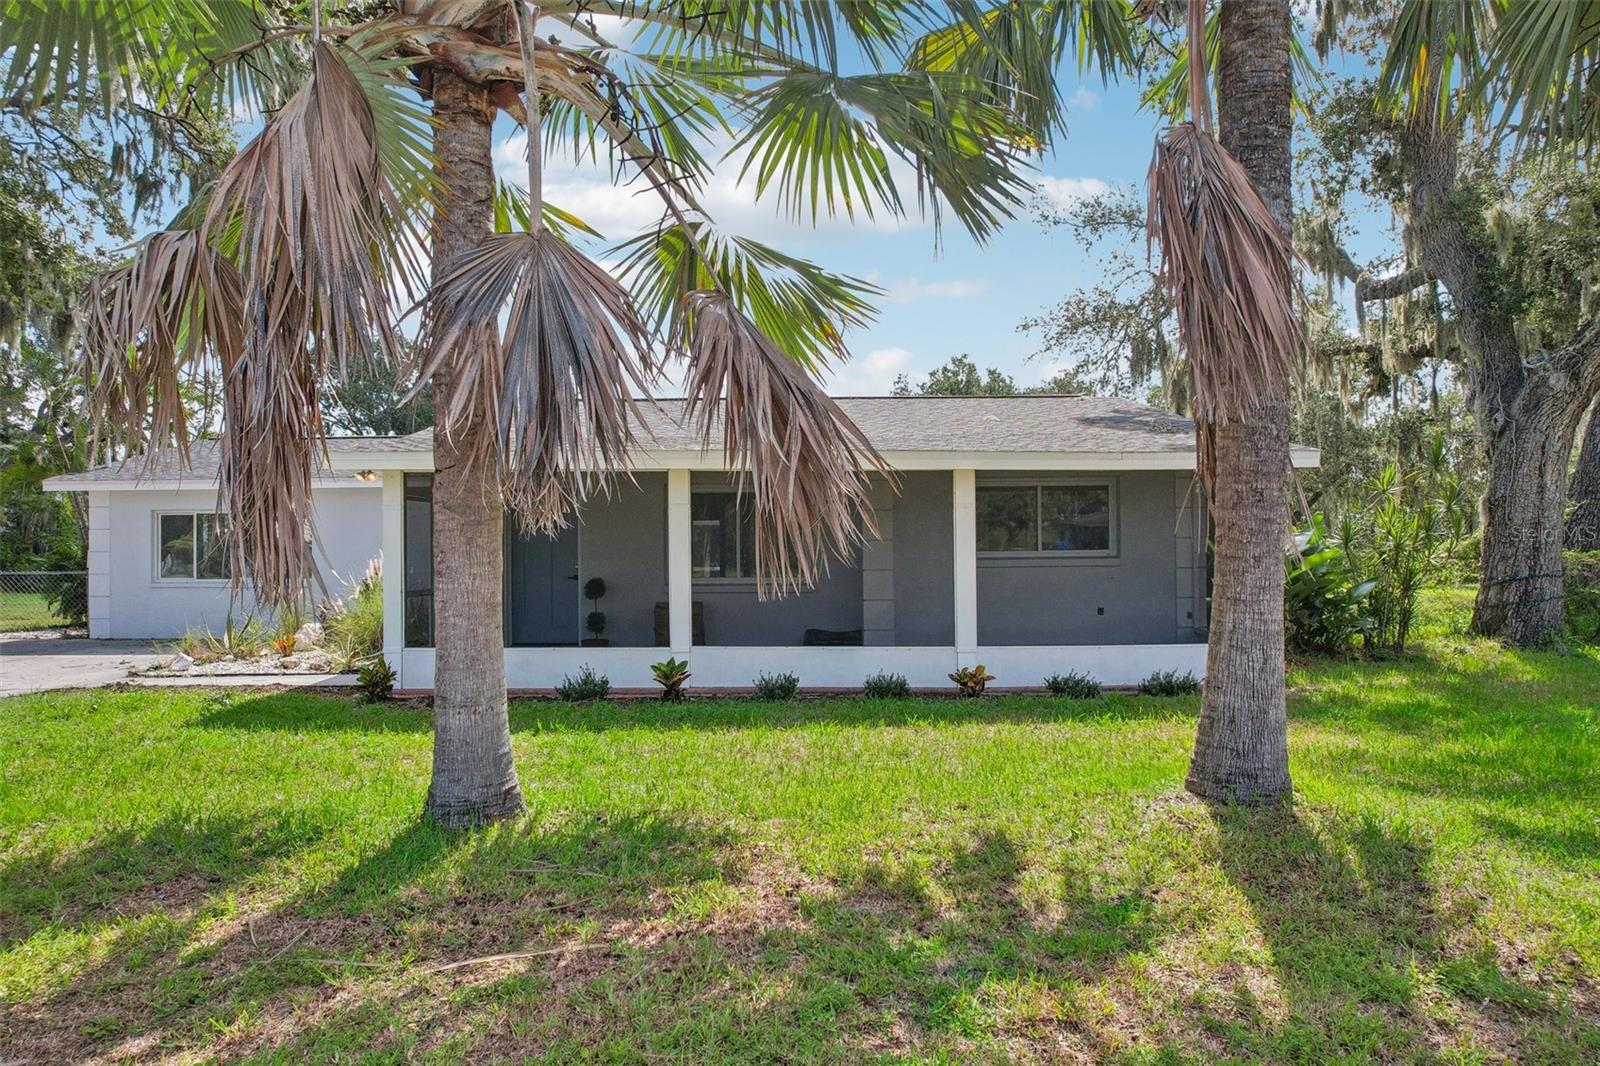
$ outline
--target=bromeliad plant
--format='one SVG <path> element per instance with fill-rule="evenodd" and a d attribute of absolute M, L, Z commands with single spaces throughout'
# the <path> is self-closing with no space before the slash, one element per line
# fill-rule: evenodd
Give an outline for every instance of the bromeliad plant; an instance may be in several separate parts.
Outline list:
<path fill-rule="evenodd" d="M 684 698 L 684 687 L 691 676 L 688 671 L 688 660 L 678 660 L 674 657 L 670 657 L 666 660 L 651 665 L 654 681 L 663 687 L 660 697 L 663 701 L 677 702 Z"/>
<path fill-rule="evenodd" d="M 834 215 L 953 218 L 981 241 L 1029 201 L 1021 165 L 1064 127 L 1055 69 L 1069 57 L 1107 72 L 1131 61 L 1130 31 L 1118 4 L 997 0 L 637 4 L 615 0 L 386 0 L 339 7 L 339 21 L 324 20 L 319 0 L 0 0 L 0 93 L 23 115 L 54 121 L 128 105 L 178 117 L 191 108 L 266 116 L 259 133 L 164 231 L 139 242 L 127 263 L 95 282 L 86 297 L 84 341 L 95 411 L 131 452 L 188 440 L 190 382 L 211 375 L 222 382 L 221 500 L 230 518 L 235 581 L 268 607 L 300 600 L 318 575 L 306 546 L 314 468 L 325 447 L 319 394 L 353 366 L 374 363 L 431 383 L 437 420 L 434 512 L 461 511 L 435 528 L 440 556 L 476 560 L 498 551 L 501 503 L 529 528 L 555 528 L 629 460 L 644 394 L 667 361 L 684 361 L 688 414 L 698 431 L 748 474 L 756 517 L 756 572 L 763 596 L 812 584 L 831 552 L 848 558 L 871 526 L 866 476 L 883 462 L 816 380 L 829 361 L 846 358 L 845 332 L 871 317 L 874 287 L 719 228 L 700 195 L 711 176 L 737 169 L 757 200 L 800 222 Z M 435 763 L 425 814 L 446 826 L 497 820 L 523 809 L 506 725 L 501 620 L 488 568 L 458 567 L 436 573 Z M 660 205 L 660 217 L 622 244 L 617 278 L 575 244 L 596 231 L 544 199 L 540 170 L 547 150 L 612 163 L 612 180 L 633 185 Z M 499 112 L 527 129 L 527 194 L 496 187 L 491 150 Z M 407 306 L 420 312 L 420 354 L 400 350 L 398 321 Z M 913 174 L 914 201 L 896 171 Z"/>

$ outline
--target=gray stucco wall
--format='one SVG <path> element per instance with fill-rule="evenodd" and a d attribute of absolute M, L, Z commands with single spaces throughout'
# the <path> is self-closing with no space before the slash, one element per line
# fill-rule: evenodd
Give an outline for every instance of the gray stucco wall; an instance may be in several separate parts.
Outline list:
<path fill-rule="evenodd" d="M 256 610 L 248 595 L 233 605 L 227 581 L 157 580 L 156 575 L 156 513 L 213 512 L 218 501 L 215 488 L 176 491 L 126 490 L 108 492 L 108 613 L 106 630 L 94 635 L 117 638 L 172 638 L 192 628 L 222 632 L 231 609 L 236 622 Z M 381 552 L 381 499 L 377 487 L 347 488 L 316 488 L 314 498 L 316 525 L 326 557 L 317 559 L 333 595 L 339 595 L 342 584 L 360 577 L 369 561 Z"/>
<path fill-rule="evenodd" d="M 899 477 L 899 493 L 893 500 L 895 645 L 900 646 L 951 646 L 954 641 L 954 612 L 952 481 L 949 471 L 903 472 Z"/>
<path fill-rule="evenodd" d="M 1181 625 L 1175 608 L 1179 601 L 1174 476 L 1170 471 L 1109 473 L 1102 479 L 1115 483 L 1117 551 L 1112 557 L 1078 558 L 1041 556 L 1026 558 L 979 557 L 977 575 L 979 645 L 1175 643 L 1197 639 L 1191 624 Z M 979 487 L 987 480 L 1026 479 L 1030 474 L 979 474 Z"/>

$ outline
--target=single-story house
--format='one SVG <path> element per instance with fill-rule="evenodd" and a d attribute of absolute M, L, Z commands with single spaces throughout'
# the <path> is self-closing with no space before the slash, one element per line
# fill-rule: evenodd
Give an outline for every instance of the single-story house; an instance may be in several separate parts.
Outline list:
<path fill-rule="evenodd" d="M 512 688 L 548 688 L 588 663 L 620 686 L 649 686 L 649 664 L 670 654 L 689 660 L 696 685 L 745 687 L 760 672 L 792 671 L 807 686 L 855 686 L 878 670 L 904 674 L 914 686 L 944 685 L 956 666 L 983 663 L 1002 685 L 1038 685 L 1047 674 L 1081 669 L 1108 684 L 1131 684 L 1159 668 L 1203 672 L 1209 583 L 1205 524 L 1194 479 L 1193 425 L 1186 419 L 1140 404 L 1102 396 L 844 398 L 838 401 L 895 470 L 898 484 L 873 480 L 877 535 L 809 590 L 762 601 L 753 578 L 751 519 L 715 446 L 710 452 L 682 421 L 682 401 L 664 400 L 646 410 L 647 432 L 630 471 L 555 537 L 525 535 L 507 522 L 504 596 L 507 677 Z M 216 445 L 200 441 L 186 470 L 171 456 L 51 478 L 46 488 L 89 494 L 89 623 L 91 637 L 163 638 L 249 612 L 249 603 L 230 604 L 225 546 L 216 536 Z M 334 438 L 313 498 L 329 584 L 357 578 L 374 556 L 386 559 L 384 646 L 404 690 L 432 687 L 431 432 L 406 437 Z M 606 615 L 605 646 L 584 646 L 586 614 L 596 607 Z M 602 577 L 606 595 L 595 605 L 582 598 L 584 584 Z M 1317 451 L 1296 446 L 1295 465 L 1316 465 Z"/>

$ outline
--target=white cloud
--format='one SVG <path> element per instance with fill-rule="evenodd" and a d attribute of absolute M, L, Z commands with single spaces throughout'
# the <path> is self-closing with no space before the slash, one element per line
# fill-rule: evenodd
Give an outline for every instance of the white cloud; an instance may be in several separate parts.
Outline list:
<path fill-rule="evenodd" d="M 825 377 L 823 382 L 827 392 L 832 396 L 886 395 L 890 393 L 896 377 L 907 370 L 914 356 L 910 351 L 900 346 L 874 349 L 835 366 L 832 372 Z"/>
<path fill-rule="evenodd" d="M 984 279 L 956 279 L 944 281 L 926 282 L 913 278 L 885 286 L 884 302 L 901 303 L 910 303 L 928 300 L 962 299 L 980 295 L 988 290 L 990 284 Z"/>
<path fill-rule="evenodd" d="M 1059 177 L 1044 175 L 1035 183 L 1035 187 L 1040 196 L 1063 207 L 1067 207 L 1084 200 L 1103 195 L 1111 190 L 1111 186 L 1101 179 L 1090 177 Z"/>
<path fill-rule="evenodd" d="M 1080 85 L 1068 98 L 1066 102 L 1069 111 L 1095 111 L 1099 105 L 1099 93 L 1088 87 Z"/>

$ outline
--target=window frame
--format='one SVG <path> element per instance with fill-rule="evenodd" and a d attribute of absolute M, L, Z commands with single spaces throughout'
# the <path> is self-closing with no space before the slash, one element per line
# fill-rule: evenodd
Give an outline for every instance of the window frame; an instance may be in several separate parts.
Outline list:
<path fill-rule="evenodd" d="M 695 584 L 714 585 L 719 587 L 742 586 L 754 586 L 756 580 L 754 559 L 749 559 L 750 573 L 746 575 L 701 575 L 694 573 L 693 549 L 694 545 L 694 530 L 697 523 L 710 521 L 694 519 L 693 498 L 697 496 L 732 496 L 738 500 L 738 506 L 743 507 L 751 498 L 749 488 L 742 492 L 737 486 L 721 485 L 691 486 L 690 529 L 689 533 L 691 557 L 691 582 Z M 741 570 L 745 562 L 741 538 L 735 536 L 735 551 L 741 563 Z M 753 502 L 751 516 L 754 521 Z"/>
<path fill-rule="evenodd" d="M 203 516 L 212 518 L 216 526 L 227 522 L 227 517 L 213 510 L 176 508 L 154 510 L 151 517 L 152 537 L 152 584 L 163 587 L 176 585 L 187 586 L 216 587 L 228 586 L 232 580 L 228 577 L 210 578 L 198 576 L 200 560 L 198 533 L 199 518 Z M 163 576 L 162 571 L 162 525 L 164 518 L 189 517 L 191 524 L 191 536 L 194 545 L 192 556 L 190 576 Z M 224 547 L 231 551 L 231 547 L 224 538 Z"/>
<path fill-rule="evenodd" d="M 975 550 L 980 559 L 1062 560 L 1060 561 L 1116 558 L 1120 553 L 1119 486 L 1117 477 L 1033 477 L 981 478 L 975 483 L 974 544 L 981 542 L 976 495 L 986 489 L 1006 489 L 1029 488 L 1035 491 L 1035 549 Z M 1104 549 L 1046 549 L 1042 547 L 1042 526 L 1043 518 L 1042 491 L 1047 488 L 1085 487 L 1106 489 L 1108 502 L 1108 546 Z"/>

